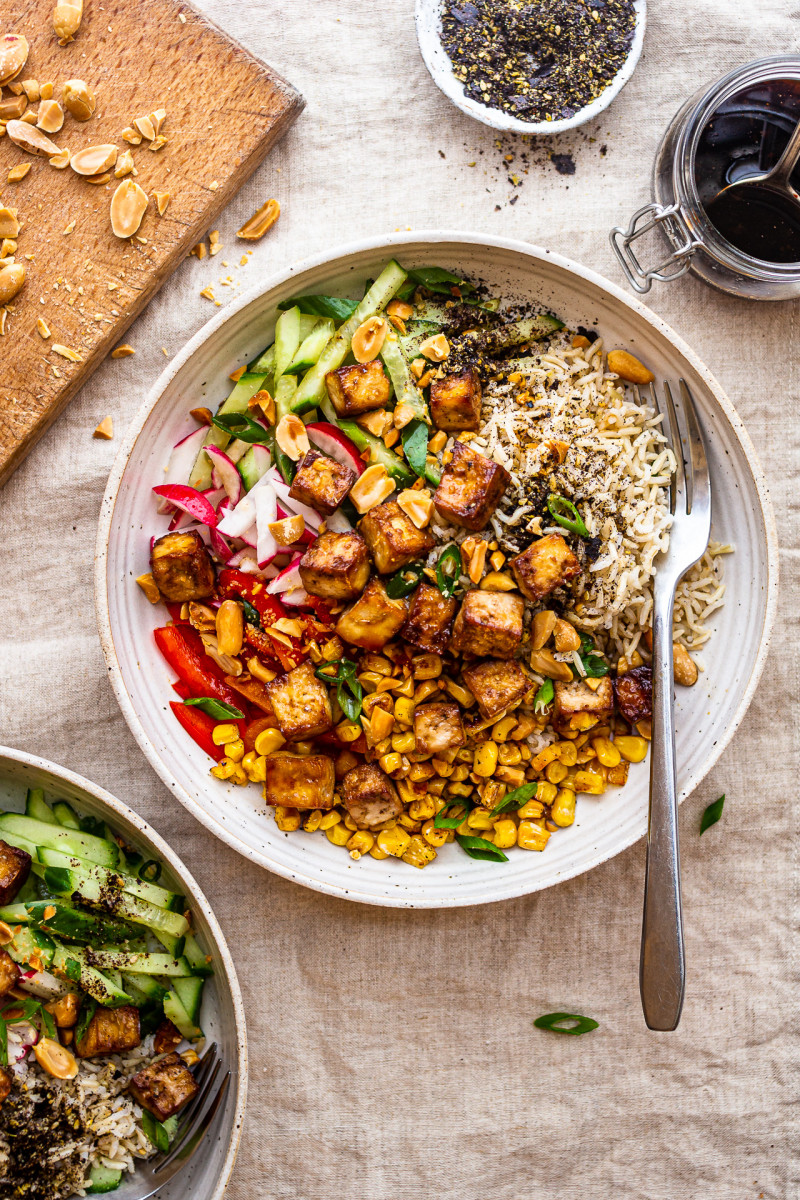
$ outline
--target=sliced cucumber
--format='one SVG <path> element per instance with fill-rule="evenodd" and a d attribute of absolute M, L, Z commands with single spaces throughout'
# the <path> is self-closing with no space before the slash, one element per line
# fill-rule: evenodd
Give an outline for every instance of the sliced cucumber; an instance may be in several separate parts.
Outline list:
<path fill-rule="evenodd" d="M 37 859 L 37 847 L 35 843 L 10 831 L 3 831 L 0 836 L 6 843 L 29 854 L 34 861 Z"/>
<path fill-rule="evenodd" d="M 122 1180 L 122 1171 L 97 1163 L 91 1166 L 89 1174 L 89 1182 L 86 1190 L 86 1194 L 98 1194 L 107 1193 L 119 1188 Z"/>
<path fill-rule="evenodd" d="M 295 306 L 281 313 L 277 320 L 275 330 L 275 369 L 274 376 L 276 383 L 285 372 L 297 353 L 301 339 L 300 319 L 301 315 L 298 307 Z"/>
<path fill-rule="evenodd" d="M 163 1002 L 164 1015 L 171 1021 L 185 1038 L 192 1041 L 202 1037 L 202 1031 L 190 1017 L 185 1008 L 180 998 L 175 991 L 169 991 Z"/>
<path fill-rule="evenodd" d="M 278 382 L 275 393 L 276 415 L 276 425 L 284 415 L 294 410 L 294 402 L 298 387 L 297 380 L 292 376 L 284 375 Z"/>
<path fill-rule="evenodd" d="M 339 419 L 338 424 L 360 451 L 369 449 L 371 453 L 370 462 L 384 465 L 390 477 L 394 479 L 399 486 L 408 487 L 415 481 L 415 475 L 392 450 L 388 449 L 383 441 L 362 428 L 354 421 L 346 419 Z"/>
<path fill-rule="evenodd" d="M 80 825 L 79 820 L 74 811 L 68 803 L 62 800 L 59 800 L 53 803 L 52 811 L 58 823 L 64 827 L 74 830 L 80 830 Z"/>
<path fill-rule="evenodd" d="M 117 950 L 99 950 L 91 952 L 91 963 L 101 970 L 118 970 L 128 973 L 171 977 L 190 976 L 192 973 L 190 965 L 185 958 L 174 959 L 168 953 L 154 952 L 132 952 Z"/>
<path fill-rule="evenodd" d="M 285 374 L 297 375 L 302 374 L 313 366 L 317 361 L 335 332 L 335 325 L 333 320 L 328 318 L 320 318 L 315 327 L 301 343 L 293 359 L 286 369 Z"/>
<path fill-rule="evenodd" d="M 95 880 L 99 883 L 114 887 L 143 899 L 156 906 L 173 911 L 182 912 L 185 907 L 185 897 L 153 883 L 117 871 L 111 872 L 78 858 L 44 847 L 37 847 L 37 856 L 40 862 L 47 867 L 59 867 L 77 871 Z"/>
<path fill-rule="evenodd" d="M 344 322 L 312 368 L 307 372 L 299 386 L 293 402 L 293 411 L 301 413 L 317 406 L 325 394 L 325 374 L 341 366 L 350 348 L 351 338 L 358 327 L 369 317 L 383 310 L 407 278 L 406 273 L 395 260 L 391 260 L 368 291 L 350 318 Z"/>
<path fill-rule="evenodd" d="M 176 936 L 184 936 L 189 930 L 188 920 L 180 914 L 159 908 L 138 896 L 130 894 L 98 881 L 82 872 L 60 867 L 46 867 L 44 874 L 45 885 L 56 895 L 70 896 L 88 905 L 96 905 L 119 918 Z"/>
<path fill-rule="evenodd" d="M 265 385 L 271 392 L 273 389 L 273 384 L 271 378 L 274 371 L 275 363 L 275 345 L 273 343 L 256 358 L 247 368 L 248 373 L 255 374 L 265 374 L 268 380 Z"/>
<path fill-rule="evenodd" d="M 134 999 L 141 999 L 142 1003 L 153 1002 L 161 1005 L 169 990 L 161 984 L 152 976 L 130 972 L 123 972 L 122 977 L 125 988 Z"/>
<path fill-rule="evenodd" d="M 408 363 L 401 350 L 398 338 L 394 329 L 389 329 L 380 353 L 393 387 L 397 405 L 405 404 L 411 407 L 415 417 L 430 424 L 427 406 L 422 394 L 416 385 L 410 371 Z"/>
<path fill-rule="evenodd" d="M 205 981 L 202 977 L 192 976 L 191 977 L 175 978 L 173 985 L 173 989 L 178 996 L 190 1019 L 196 1024 L 198 1023 L 202 1000 L 202 995 Z"/>
<path fill-rule="evenodd" d="M 51 808 L 46 802 L 44 796 L 44 790 L 40 788 L 27 789 L 25 808 L 25 814 L 30 817 L 46 824 L 57 825 L 59 823 Z"/>
<path fill-rule="evenodd" d="M 34 928 L 61 938 L 88 944 L 104 941 L 118 942 L 131 936 L 130 927 L 112 919 L 84 912 L 61 900 L 37 900 L 0 909 L 0 918 L 8 923 L 15 922 L 29 924 Z"/>
<path fill-rule="evenodd" d="M 160 930 L 152 930 L 155 936 L 169 954 L 174 958 L 179 958 L 184 954 L 185 944 L 185 936 L 180 936 L 172 935 Z"/>
<path fill-rule="evenodd" d="M 196 459 L 188 480 L 189 485 L 200 490 L 205 490 L 211 487 L 212 464 L 204 449 L 206 445 L 213 444 L 224 450 L 232 440 L 231 435 L 215 426 L 210 426 L 203 445 Z M 264 386 L 267 376 L 263 373 L 259 374 L 246 372 L 239 379 L 228 397 L 219 407 L 217 415 L 247 412 L 249 400 Z"/>
<path fill-rule="evenodd" d="M 201 948 L 194 934 L 190 932 L 185 938 L 184 955 L 189 962 L 195 975 L 208 976 L 213 974 L 213 969 L 210 958 Z"/>
<path fill-rule="evenodd" d="M 104 974 L 89 963 L 86 951 L 82 948 L 73 946 L 65 947 L 59 944 L 55 949 L 53 960 L 53 967 L 73 982 L 77 982 L 83 990 L 105 1007 L 117 1007 L 131 1003 L 131 997 Z"/>
<path fill-rule="evenodd" d="M 3 946 L 12 959 L 19 964 L 27 964 L 33 966 L 37 970 L 48 968 L 53 964 L 56 947 L 56 943 L 48 935 L 37 929 L 27 926 L 23 926 L 15 930 L 13 940 Z"/>
<path fill-rule="evenodd" d="M 119 860 L 119 848 L 115 843 L 96 836 L 54 825 L 15 813 L 5 813 L 0 816 L 0 837 L 4 836 L 4 831 L 45 847 L 88 860 L 104 867 L 115 867 Z"/>
<path fill-rule="evenodd" d="M 542 314 L 486 330 L 482 330 L 464 335 L 460 342 L 472 351 L 482 354 L 494 355 L 532 341 L 540 340 L 563 328 L 563 322 L 548 314 Z"/>
<path fill-rule="evenodd" d="M 238 461 L 237 465 L 246 491 L 250 491 L 253 487 L 263 476 L 269 468 L 272 461 L 267 447 L 261 446 L 262 453 L 257 454 L 254 446 L 249 446 L 246 454 Z"/>

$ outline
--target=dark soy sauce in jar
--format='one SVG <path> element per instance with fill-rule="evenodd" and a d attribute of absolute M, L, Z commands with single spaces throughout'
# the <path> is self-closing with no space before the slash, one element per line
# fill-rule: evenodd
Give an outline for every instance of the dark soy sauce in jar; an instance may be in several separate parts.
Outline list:
<path fill-rule="evenodd" d="M 726 196 L 719 196 L 723 188 L 748 176 L 768 171 L 776 164 L 800 118 L 800 82 L 789 79 L 775 79 L 743 89 L 725 102 L 708 122 L 701 133 L 695 159 L 695 174 L 698 193 L 710 221 L 726 240 L 750 257 L 773 263 L 800 263 L 800 205 L 763 188 L 743 187 Z M 790 180 L 794 189 L 800 191 L 800 167 L 799 163 Z"/>

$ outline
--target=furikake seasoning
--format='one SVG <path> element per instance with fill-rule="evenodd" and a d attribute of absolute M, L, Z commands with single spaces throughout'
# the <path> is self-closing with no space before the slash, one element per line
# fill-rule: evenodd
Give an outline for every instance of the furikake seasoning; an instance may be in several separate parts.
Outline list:
<path fill-rule="evenodd" d="M 635 25 L 634 0 L 442 0 L 442 42 L 469 99 L 504 110 L 525 121 L 536 122 L 569 118 L 599 96 L 619 71 L 629 53 Z"/>

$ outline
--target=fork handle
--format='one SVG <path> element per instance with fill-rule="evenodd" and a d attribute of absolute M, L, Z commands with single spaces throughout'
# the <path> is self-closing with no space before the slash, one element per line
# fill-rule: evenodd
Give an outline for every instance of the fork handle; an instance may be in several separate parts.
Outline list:
<path fill-rule="evenodd" d="M 653 706 L 649 811 L 643 923 L 640 962 L 640 993 L 646 1024 L 652 1030 L 669 1031 L 677 1028 L 683 1004 L 685 985 L 684 943 L 681 901 L 673 698 L 673 668 L 672 627 L 674 588 L 665 589 L 660 596 L 656 586 L 653 616 Z"/>

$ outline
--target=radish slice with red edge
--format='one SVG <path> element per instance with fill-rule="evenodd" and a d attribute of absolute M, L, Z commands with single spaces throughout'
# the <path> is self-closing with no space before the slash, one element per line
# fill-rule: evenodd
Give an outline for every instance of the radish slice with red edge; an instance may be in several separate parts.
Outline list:
<path fill-rule="evenodd" d="M 239 502 L 243 494 L 243 485 L 241 477 L 235 463 L 218 447 L 209 444 L 204 448 L 212 463 L 212 478 L 217 485 L 223 487 L 234 506 Z"/>
<path fill-rule="evenodd" d="M 333 514 L 326 518 L 326 529 L 328 532 L 345 533 L 352 531 L 352 524 L 341 509 L 336 509 Z"/>
<path fill-rule="evenodd" d="M 258 491 L 270 484 L 269 473 L 266 473 L 241 499 L 235 507 L 227 511 L 223 519 L 219 521 L 220 532 L 227 537 L 240 537 L 252 526 L 256 519 L 255 504 L 255 497 Z"/>
<path fill-rule="evenodd" d="M 310 441 L 323 453 L 327 455 L 343 466 L 348 467 L 356 472 L 358 477 L 362 474 L 366 466 L 353 442 L 342 430 L 327 422 L 316 422 L 307 424 L 306 428 Z"/>
<path fill-rule="evenodd" d="M 208 431 L 206 426 L 199 426 L 173 446 L 165 475 L 165 484 L 185 484 L 189 476 L 195 461 L 202 447 Z M 160 513 L 168 512 L 169 504 L 165 499 L 161 498 L 158 503 L 157 508 Z"/>
<path fill-rule="evenodd" d="M 210 529 L 210 544 L 213 551 L 216 555 L 223 563 L 227 564 L 233 555 L 233 550 L 225 538 L 221 535 L 217 529 Z"/>
<path fill-rule="evenodd" d="M 260 569 L 269 564 L 279 552 L 279 547 L 268 526 L 276 520 L 277 514 L 277 500 L 274 491 L 270 488 L 261 488 L 255 494 L 254 500 L 256 513 L 257 539 L 257 558 Z"/>
<path fill-rule="evenodd" d="M 210 527 L 216 527 L 218 520 L 216 511 L 203 493 L 185 484 L 167 484 L 154 487 L 153 492 L 175 507 L 187 513 L 195 519 Z"/>
<path fill-rule="evenodd" d="M 305 520 L 306 526 L 318 534 L 320 525 L 323 519 L 321 515 L 307 505 L 289 496 L 289 487 L 280 475 L 276 468 L 271 468 L 265 477 L 269 479 L 270 484 L 282 506 L 287 509 L 289 515 L 302 515 Z"/>
<path fill-rule="evenodd" d="M 303 587 L 294 588 L 287 592 L 281 594 L 281 599 L 284 605 L 288 607 L 301 607 L 307 604 L 309 600 L 309 595 Z"/>
<path fill-rule="evenodd" d="M 267 586 L 266 590 L 269 594 L 276 595 L 303 588 L 302 581 L 299 570 L 299 559 L 297 559 L 281 571 Z"/>

